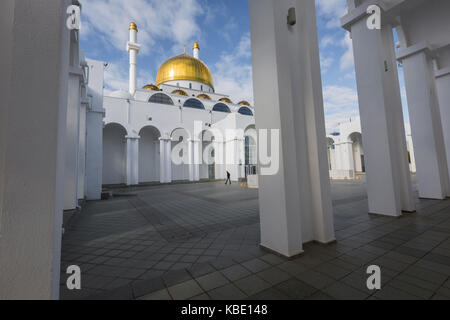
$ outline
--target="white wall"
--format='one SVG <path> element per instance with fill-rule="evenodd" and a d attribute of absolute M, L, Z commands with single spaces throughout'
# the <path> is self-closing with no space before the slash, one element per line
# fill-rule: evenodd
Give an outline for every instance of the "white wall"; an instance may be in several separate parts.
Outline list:
<path fill-rule="evenodd" d="M 103 185 L 122 184 L 126 183 L 126 138 L 125 140 L 126 132 L 127 131 L 118 125 L 112 124 L 106 126 L 103 131 Z"/>

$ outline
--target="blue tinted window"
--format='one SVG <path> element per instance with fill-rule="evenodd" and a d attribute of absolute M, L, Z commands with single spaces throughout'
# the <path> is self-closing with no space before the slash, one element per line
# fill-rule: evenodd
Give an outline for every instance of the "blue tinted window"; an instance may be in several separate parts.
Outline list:
<path fill-rule="evenodd" d="M 185 104 L 184 102 L 184 107 L 199 109 L 205 109 L 204 105 L 198 100 L 196 99 L 191 99 L 193 98 L 186 100 Z"/>
<path fill-rule="evenodd" d="M 245 107 L 241 107 L 238 112 L 243 115 L 252 116 L 253 116 L 253 113 L 249 108 Z"/>
<path fill-rule="evenodd" d="M 219 103 L 214 106 L 213 111 L 219 112 L 230 113 L 232 112 L 230 110 L 229 107 L 222 103 Z"/>
<path fill-rule="evenodd" d="M 161 93 L 156 93 L 158 94 L 154 94 L 149 100 L 149 102 L 154 103 L 164 104 L 169 105 L 174 105 L 173 101 L 172 100 L 169 96 L 166 95 Z"/>

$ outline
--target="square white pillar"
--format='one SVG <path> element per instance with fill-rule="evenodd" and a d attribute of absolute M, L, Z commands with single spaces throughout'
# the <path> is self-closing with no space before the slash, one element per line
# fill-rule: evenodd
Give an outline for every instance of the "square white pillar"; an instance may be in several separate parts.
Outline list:
<path fill-rule="evenodd" d="M 0 110 L 0 193 L 0 300 L 9 299 L 59 299 L 60 267 L 64 178 L 66 119 L 69 64 L 69 31 L 66 27 L 66 10 L 71 1 L 51 0 L 44 1 L 24 0 L 20 1 L 4 0 L 0 2 L 0 40 L 3 54 L 0 64 L 2 106 Z"/>
<path fill-rule="evenodd" d="M 410 212 L 415 211 L 415 204 L 412 191 L 411 177 L 409 167 L 404 122 L 393 38 L 392 27 L 388 25 L 383 26 L 380 30 L 371 30 L 367 27 L 366 10 L 355 9 L 361 16 L 354 15 L 352 11 L 342 19 L 344 27 L 350 31 L 353 42 L 356 75 L 365 159 L 368 200 L 370 213 L 392 216 L 400 216 L 403 211 Z M 362 5 L 366 7 L 370 4 Z"/>
<path fill-rule="evenodd" d="M 200 159 L 200 140 L 191 139 L 188 141 L 189 155 L 189 181 L 194 182 L 199 181 Z"/>
<path fill-rule="evenodd" d="M 74 210 L 78 205 L 78 179 L 79 157 L 79 142 L 80 108 L 80 76 L 72 71 L 69 76 L 68 91 L 68 101 L 65 146 L 65 166 L 64 189 L 64 210 Z M 75 69 L 72 65 L 71 70 Z"/>
<path fill-rule="evenodd" d="M 314 0 L 250 0 L 250 18 L 252 47 L 254 95 L 258 111 L 256 115 L 256 126 L 258 130 L 264 129 L 279 130 L 280 136 L 279 147 L 272 145 L 271 154 L 276 157 L 279 151 L 279 170 L 273 175 L 259 175 L 259 195 L 261 227 L 261 245 L 286 256 L 294 256 L 303 252 L 303 243 L 315 240 L 324 244 L 335 240 L 328 168 L 324 114 Z M 287 24 L 288 10 L 293 7 L 296 12 L 296 24 L 291 26 Z M 259 150 L 267 142 L 258 137 Z M 264 172 L 264 164 L 260 163 L 260 173 Z"/>
<path fill-rule="evenodd" d="M 167 139 L 163 138 L 159 138 L 160 144 L 160 183 L 166 183 L 167 178 L 166 177 L 166 170 L 167 172 L 166 165 L 166 143 Z"/>
<path fill-rule="evenodd" d="M 407 95 L 413 141 L 416 161 L 419 196 L 422 198 L 437 199 L 443 199 L 447 196 L 450 196 L 449 185 L 449 177 L 445 149 L 444 139 L 435 82 L 434 69 L 432 63 L 431 52 L 426 43 L 413 46 L 402 50 L 398 55 L 398 59 L 403 62 L 403 66 L 405 77 L 405 83 Z"/>
<path fill-rule="evenodd" d="M 128 186 L 134 185 L 138 185 L 139 183 L 139 137 L 134 137 L 126 136 L 127 141 L 126 148 L 127 153 L 126 157 L 126 173 L 127 175 L 126 180 Z"/>
<path fill-rule="evenodd" d="M 164 166 L 165 164 L 165 173 L 166 183 L 171 183 L 172 181 L 172 141 L 171 139 L 167 139 L 165 145 L 165 161 Z"/>
<path fill-rule="evenodd" d="M 86 117 L 86 200 L 101 200 L 102 185 L 103 165 L 103 120 L 105 111 L 103 107 L 104 69 L 105 64 L 100 61 L 87 60 L 89 70 L 89 83 L 88 94 L 90 102 L 88 106 Z"/>
<path fill-rule="evenodd" d="M 444 69 L 438 70 L 436 74 L 436 84 L 439 102 L 441 119 L 445 145 L 446 152 L 447 168 L 450 169 L 450 73 L 450 67 Z M 450 173 L 449 169 L 449 175 Z"/>

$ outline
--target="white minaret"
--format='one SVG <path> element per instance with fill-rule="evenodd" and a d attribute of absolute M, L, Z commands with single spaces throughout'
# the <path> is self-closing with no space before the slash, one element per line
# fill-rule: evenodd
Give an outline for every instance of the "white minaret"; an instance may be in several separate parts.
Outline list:
<path fill-rule="evenodd" d="M 193 46 L 193 57 L 197 59 L 199 59 L 199 55 L 200 49 L 198 42 L 195 42 Z"/>
<path fill-rule="evenodd" d="M 132 22 L 130 24 L 129 31 L 130 35 L 129 36 L 129 40 L 127 43 L 127 51 L 129 52 L 130 58 L 129 84 L 129 91 L 132 96 L 134 96 L 136 90 L 137 84 L 137 56 L 140 50 L 140 46 L 137 42 L 137 37 L 138 29 L 136 23 Z"/>

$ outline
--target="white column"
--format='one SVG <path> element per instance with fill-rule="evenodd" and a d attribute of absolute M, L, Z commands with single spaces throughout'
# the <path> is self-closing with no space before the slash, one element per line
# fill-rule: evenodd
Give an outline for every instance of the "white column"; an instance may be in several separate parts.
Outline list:
<path fill-rule="evenodd" d="M 86 117 L 86 200 L 97 200 L 101 199 L 102 185 L 103 159 L 103 120 L 105 111 L 103 107 L 104 68 L 104 62 L 88 60 L 89 72 L 89 87 L 88 94 L 90 98 L 90 102 Z"/>
<path fill-rule="evenodd" d="M 197 139 L 197 140 L 194 141 L 194 160 L 195 176 L 194 181 L 200 181 L 200 166 L 202 163 L 202 141 Z"/>
<path fill-rule="evenodd" d="M 280 143 L 279 150 L 273 144 L 271 152 L 275 157 L 280 150 L 279 160 L 280 166 L 278 171 L 274 170 L 273 175 L 265 175 L 267 168 L 260 162 L 259 196 L 261 228 L 261 245 L 286 256 L 294 256 L 303 252 L 303 243 L 313 241 L 327 243 L 335 240 L 327 160 L 326 139 L 320 69 L 314 0 L 249 0 L 250 16 L 254 91 L 255 103 L 258 107 L 256 118 L 257 129 L 275 129 L 280 131 Z M 290 7 L 295 7 L 297 24 L 289 26 L 286 18 Z M 259 148 L 266 142 L 258 139 Z"/>
<path fill-rule="evenodd" d="M 165 148 L 165 154 L 166 152 L 165 159 L 166 160 L 165 163 L 166 183 L 171 183 L 172 181 L 172 141 L 173 140 L 169 139 L 166 141 Z"/>
<path fill-rule="evenodd" d="M 85 191 L 86 185 L 85 187 L 86 167 L 86 134 L 87 130 L 86 125 L 87 104 L 87 100 L 83 100 L 81 104 L 80 113 L 80 119 L 79 142 L 79 147 L 78 168 L 79 166 L 78 173 L 77 183 L 78 189 L 78 199 L 80 200 L 85 198 Z"/>
<path fill-rule="evenodd" d="M 441 199 L 450 196 L 449 185 L 449 179 L 442 125 L 437 97 L 432 61 L 430 56 L 431 52 L 426 44 L 419 44 L 414 46 L 404 49 L 399 53 L 398 59 L 403 62 L 410 120 L 416 160 L 419 194 L 420 198 Z"/>
<path fill-rule="evenodd" d="M 166 143 L 167 139 L 163 138 L 159 138 L 160 144 L 160 183 L 166 183 L 166 164 L 165 166 L 166 161 L 165 156 L 166 158 Z"/>
<path fill-rule="evenodd" d="M 64 192 L 64 210 L 74 210 L 78 204 L 78 192 L 77 188 L 78 172 L 79 135 L 80 101 L 80 77 L 78 74 L 71 72 L 69 76 L 67 111 L 65 146 L 65 154 L 66 158 L 65 163 Z M 75 69 L 72 65 L 71 70 Z"/>
<path fill-rule="evenodd" d="M 25 0 L 21 1 L 3 0 L 0 4 L 0 42 L 2 46 L 2 57 L 0 67 L 2 105 L 0 109 L 0 281 L 0 300 L 27 299 L 59 299 L 62 219 L 64 192 L 64 176 L 66 119 L 69 57 L 69 41 L 70 33 L 66 26 L 66 10 L 71 1 L 52 0 L 44 1 Z M 40 80 L 29 81 L 38 75 Z"/>
<path fill-rule="evenodd" d="M 137 86 L 137 56 L 140 50 L 140 46 L 137 42 L 137 37 L 138 29 L 136 24 L 132 22 L 129 28 L 129 40 L 127 43 L 127 50 L 129 53 L 130 64 L 129 77 L 129 91 L 132 96 L 134 96 Z"/>
<path fill-rule="evenodd" d="M 342 161 L 343 169 L 348 172 L 349 176 L 349 178 L 354 178 L 355 167 L 354 164 L 353 143 L 354 142 L 349 141 L 342 143 L 341 149 L 343 153 L 342 154 Z"/>
<path fill-rule="evenodd" d="M 239 149 L 240 159 L 239 174 L 239 178 L 244 179 L 245 177 L 245 164 L 246 166 L 245 157 L 245 138 L 239 140 Z"/>
<path fill-rule="evenodd" d="M 133 185 L 139 185 L 139 141 L 140 137 L 126 136 L 127 142 L 126 148 L 127 148 L 126 168 L 126 172 L 127 176 L 126 178 L 128 186 Z"/>
<path fill-rule="evenodd" d="M 200 164 L 200 144 L 199 146 L 200 140 L 191 139 L 188 141 L 189 145 L 189 181 L 194 182 L 198 181 L 200 180 L 199 176 Z"/>
<path fill-rule="evenodd" d="M 101 196 L 102 188 L 103 157 L 102 147 L 103 141 L 103 123 L 104 111 L 88 110 L 86 121 L 87 130 L 86 143 L 86 200 L 100 200 Z"/>
<path fill-rule="evenodd" d="M 450 67 L 438 70 L 436 74 L 436 83 L 437 89 L 440 108 L 440 112 L 446 152 L 447 166 L 450 169 L 450 72 Z M 450 171 L 449 169 L 449 175 Z"/>
<path fill-rule="evenodd" d="M 160 182 L 163 183 L 171 183 L 172 181 L 172 167 L 171 154 L 172 148 L 171 143 L 171 139 L 167 137 L 163 137 L 159 139 L 160 141 Z"/>
<path fill-rule="evenodd" d="M 392 27 L 388 25 L 383 27 L 379 30 L 371 30 L 367 28 L 366 9 L 369 4 L 365 3 L 342 19 L 344 27 L 350 31 L 353 40 L 353 44 L 361 123 L 364 146 L 369 211 L 372 213 L 391 216 L 400 216 L 403 211 L 413 212 L 415 208 L 408 160 L 402 106 L 400 93 Z"/>

